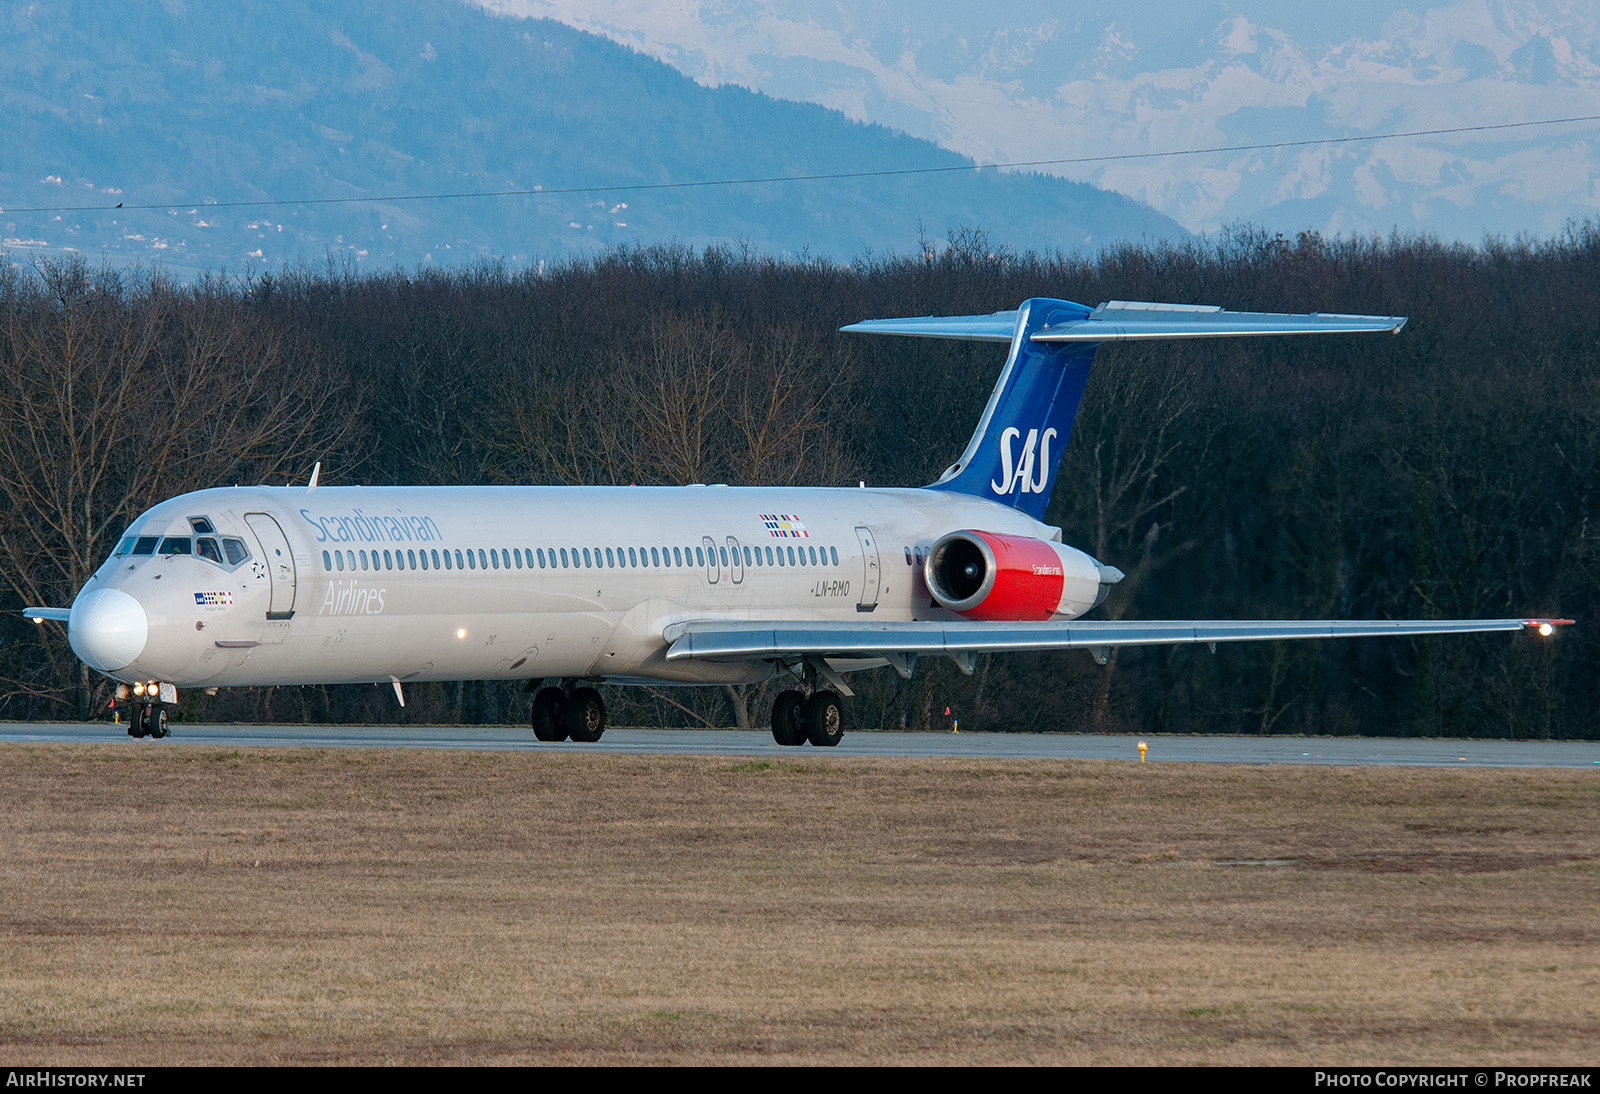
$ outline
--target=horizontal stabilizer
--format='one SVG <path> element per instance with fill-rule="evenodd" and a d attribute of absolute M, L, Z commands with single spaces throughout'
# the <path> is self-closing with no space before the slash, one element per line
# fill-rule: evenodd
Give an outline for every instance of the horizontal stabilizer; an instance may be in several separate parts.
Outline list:
<path fill-rule="evenodd" d="M 984 315 L 869 320 L 842 327 L 843 332 L 893 334 L 907 336 L 1007 343 L 1012 341 L 1015 333 L 1018 314 L 1017 309 Z"/>
<path fill-rule="evenodd" d="M 1102 304 L 1086 318 L 1049 326 L 1031 335 L 1033 342 L 1092 342 L 1308 334 L 1367 333 L 1398 333 L 1405 323 L 1406 317 L 1312 313 L 1304 314 L 1235 312 L 1213 307 L 1114 301 Z"/>
<path fill-rule="evenodd" d="M 1406 317 L 1320 313 L 1293 314 L 1226 311 L 1220 307 L 1121 301 L 1105 302 L 1085 316 L 1050 325 L 1031 334 L 1030 341 L 1041 343 L 1097 343 L 1121 341 L 1312 334 L 1366 333 L 1398 333 L 1406 322 Z M 862 321 L 842 328 L 843 332 L 889 334 L 907 336 L 1010 343 L 1016 333 L 1017 310 L 974 316 L 919 317 Z"/>
<path fill-rule="evenodd" d="M 849 622 L 778 622 L 709 620 L 675 624 L 667 630 L 668 660 L 742 661 L 804 656 L 863 657 L 903 654 L 936 655 L 1034 651 L 1083 648 L 1325 638 L 1390 637 L 1528 630 L 1547 635 L 1554 626 L 1571 624 L 1571 619 L 1512 619 L 1442 620 L 1089 621 L 990 623 L 926 621 L 857 623 Z"/>

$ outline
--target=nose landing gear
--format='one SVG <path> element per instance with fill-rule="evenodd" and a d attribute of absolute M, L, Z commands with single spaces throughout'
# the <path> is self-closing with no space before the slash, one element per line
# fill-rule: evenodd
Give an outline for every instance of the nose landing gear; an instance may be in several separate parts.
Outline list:
<path fill-rule="evenodd" d="M 151 683 L 138 685 L 130 689 L 127 684 L 118 685 L 117 696 L 119 701 L 133 700 L 132 712 L 127 727 L 127 733 L 134 738 L 149 737 L 159 739 L 167 737 L 170 732 L 168 724 L 168 707 L 176 704 L 176 690 L 172 684 Z"/>
<path fill-rule="evenodd" d="M 535 694 L 531 718 L 532 728 L 536 739 L 547 742 L 557 742 L 569 739 L 578 743 L 596 743 L 601 739 L 605 726 L 605 706 L 600 693 L 593 687 L 570 686 L 565 689 L 557 687 L 543 687 Z"/>

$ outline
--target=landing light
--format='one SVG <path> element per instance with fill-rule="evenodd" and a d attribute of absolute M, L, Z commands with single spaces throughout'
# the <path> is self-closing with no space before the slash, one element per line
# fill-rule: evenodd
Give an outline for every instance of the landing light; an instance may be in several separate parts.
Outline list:
<path fill-rule="evenodd" d="M 1553 625 L 1547 622 L 1539 624 L 1537 629 L 1539 634 L 1546 637 L 1550 636 L 1554 631 Z"/>
<path fill-rule="evenodd" d="M 467 633 L 465 628 L 459 628 L 456 632 L 456 637 L 459 639 L 464 639 Z"/>
<path fill-rule="evenodd" d="M 143 682 L 135 682 L 133 686 L 133 694 L 136 696 L 142 696 L 145 690 L 145 686 Z"/>
<path fill-rule="evenodd" d="M 36 624 L 42 624 L 43 620 L 43 617 L 36 616 L 32 617 L 32 621 Z"/>

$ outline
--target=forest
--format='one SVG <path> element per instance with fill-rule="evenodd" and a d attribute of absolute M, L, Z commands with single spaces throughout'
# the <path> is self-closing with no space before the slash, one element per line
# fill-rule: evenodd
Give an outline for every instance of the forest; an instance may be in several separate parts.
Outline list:
<path fill-rule="evenodd" d="M 1005 357 L 999 345 L 845 336 L 837 328 L 864 318 L 1003 311 L 1032 296 L 1206 303 L 1236 309 L 1408 315 L 1400 335 L 1113 345 L 1100 350 L 1047 516 L 1069 542 L 1128 574 L 1096 615 L 1107 618 L 1368 618 L 1557 615 L 1577 619 L 1553 640 L 1508 635 L 1124 649 L 1100 666 L 1085 652 L 986 657 L 971 676 L 927 660 L 909 681 L 886 669 L 855 676 L 848 716 L 858 728 L 1050 731 L 1596 738 L 1598 530 L 1593 524 L 1600 457 L 1600 223 L 1589 221 L 1550 239 L 1451 244 L 1424 237 L 1294 239 L 1243 227 L 1184 243 L 1117 246 L 1092 255 L 1014 250 L 972 229 L 906 254 L 864 255 L 851 263 L 772 258 L 743 247 L 624 247 L 561 262 L 369 273 L 339 263 L 180 281 L 161 272 L 64 258 L 0 261 L 0 719 L 105 718 L 108 685 L 73 658 L 60 625 L 35 626 L 17 613 L 24 604 L 66 605 L 138 512 L 164 497 L 213 485 L 303 483 L 318 460 L 323 484 L 479 483 L 920 485 L 933 481 L 964 447 Z M 210 721 L 526 723 L 529 699 L 519 684 L 471 682 L 415 686 L 403 711 L 386 684 L 186 692 L 182 717 Z M 763 687 L 608 690 L 611 724 L 672 727 L 761 724 L 770 696 Z"/>

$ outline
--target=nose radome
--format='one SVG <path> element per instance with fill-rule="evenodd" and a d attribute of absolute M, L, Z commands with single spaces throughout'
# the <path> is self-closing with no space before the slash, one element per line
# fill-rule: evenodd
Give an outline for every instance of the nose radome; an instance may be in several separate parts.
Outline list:
<path fill-rule="evenodd" d="M 141 604 L 132 596 L 120 590 L 103 588 L 89 591 L 79 596 L 70 609 L 68 637 L 71 648 L 78 657 L 92 668 L 109 672 L 125 667 L 136 659 L 144 649 L 148 636 L 148 618 Z"/>

